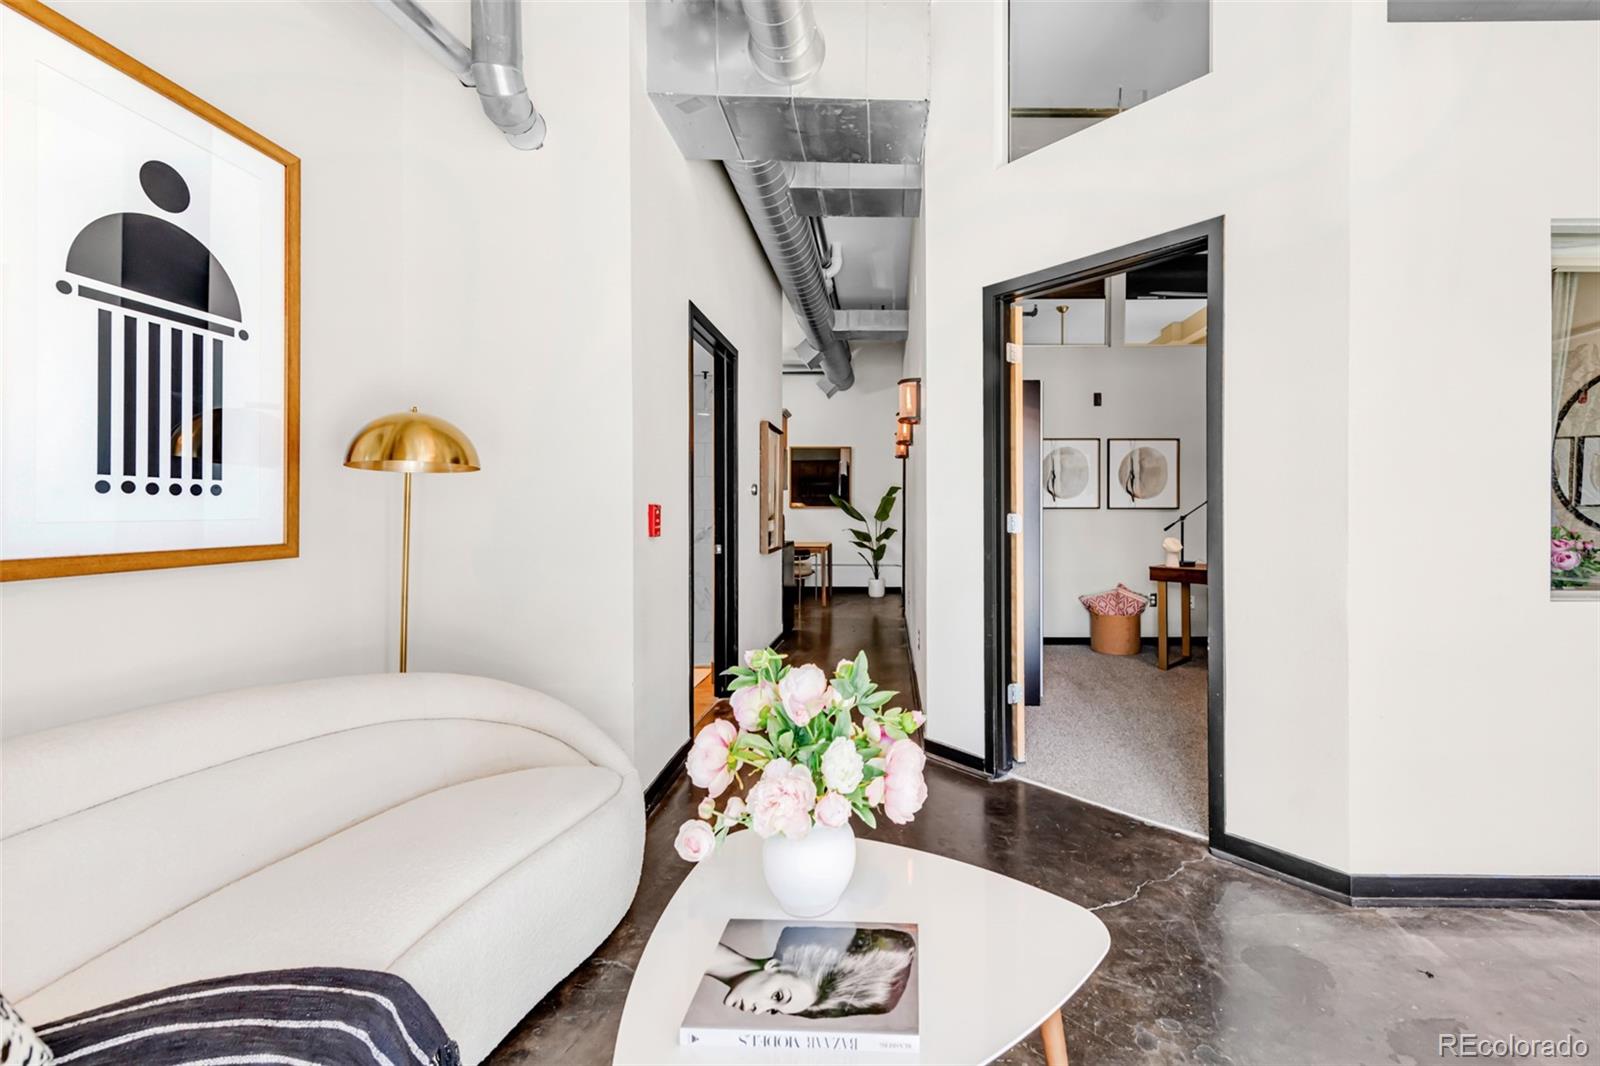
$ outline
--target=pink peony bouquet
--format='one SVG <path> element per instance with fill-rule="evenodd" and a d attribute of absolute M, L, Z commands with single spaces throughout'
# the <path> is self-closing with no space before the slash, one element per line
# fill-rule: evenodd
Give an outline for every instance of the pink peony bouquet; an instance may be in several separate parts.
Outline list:
<path fill-rule="evenodd" d="M 1551 583 L 1553 588 L 1585 588 L 1600 577 L 1600 539 L 1584 538 L 1571 530 L 1553 525 L 1551 532 Z"/>
<path fill-rule="evenodd" d="M 691 783 L 708 791 L 694 818 L 681 825 L 675 843 L 679 856 L 694 863 L 706 857 L 735 828 L 749 828 L 764 839 L 780 834 L 796 840 L 816 826 L 845 827 L 853 814 L 869 826 L 876 826 L 875 809 L 897 824 L 909 823 L 926 800 L 925 753 L 910 737 L 925 721 L 922 712 L 885 709 L 897 692 L 879 689 L 870 679 L 865 652 L 838 664 L 831 678 L 817 665 L 785 666 L 783 657 L 769 648 L 746 653 L 745 666 L 731 668 L 731 703 L 737 725 L 720 719 L 700 730 L 686 760 Z M 745 797 L 731 796 L 719 811 L 715 802 L 746 769 L 760 773 Z"/>

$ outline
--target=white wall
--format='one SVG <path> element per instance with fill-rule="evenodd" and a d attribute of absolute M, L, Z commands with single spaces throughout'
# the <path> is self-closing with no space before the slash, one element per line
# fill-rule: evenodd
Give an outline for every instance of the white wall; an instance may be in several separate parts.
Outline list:
<path fill-rule="evenodd" d="M 1041 425 L 1043 438 L 1096 438 L 1100 440 L 1100 508 L 1045 509 L 1041 517 L 1044 637 L 1088 637 L 1089 617 L 1078 596 L 1104 591 L 1121 582 L 1140 592 L 1153 593 L 1156 587 L 1148 578 L 1148 566 L 1163 562 L 1162 540 L 1169 535 L 1162 528 L 1206 498 L 1205 346 L 1159 347 L 1060 347 L 1028 344 L 1024 352 L 1024 376 L 1041 382 Z M 1106 471 L 1106 439 L 1136 436 L 1179 439 L 1179 510 L 1110 509 Z M 1206 512 L 1202 510 L 1186 523 L 1188 557 L 1206 560 Z M 1206 635 L 1208 596 L 1205 586 L 1194 587 L 1192 632 Z M 1148 637 L 1157 633 L 1156 611 L 1150 608 L 1141 618 L 1141 632 Z M 1168 633 L 1178 633 L 1177 600 L 1173 601 Z M 1093 393 L 1102 393 L 1102 407 L 1093 406 Z"/>
<path fill-rule="evenodd" d="M 1342 4 L 1213 4 L 1212 73 L 1005 166 L 1004 5 L 952 2 L 933 4 L 933 69 L 925 178 L 925 382 L 932 418 L 917 447 L 926 450 L 927 669 L 922 677 L 930 738 L 975 754 L 983 751 L 982 307 L 982 286 L 1220 215 L 1226 215 L 1226 375 L 1230 398 L 1224 417 L 1228 547 L 1227 808 L 1231 832 L 1343 868 L 1348 858 L 1345 530 L 1347 415 L 1349 10 Z M 1317 560 L 1317 576 L 1285 598 L 1285 579 L 1309 559 Z"/>
<path fill-rule="evenodd" d="M 460 425 L 480 447 L 482 473 L 417 479 L 411 598 L 411 668 L 479 673 L 543 688 L 595 718 L 652 777 L 687 735 L 687 302 L 693 298 L 741 350 L 741 482 L 755 481 L 758 418 L 779 419 L 777 290 L 732 193 L 715 165 L 682 161 L 644 97 L 638 4 L 526 3 L 525 48 L 531 89 L 552 130 L 541 152 L 515 152 L 482 116 L 477 101 L 370 5 L 338 3 L 65 3 L 62 11 L 300 156 L 303 162 L 302 552 L 295 560 L 18 583 L 0 588 L 5 732 L 20 733 L 179 696 L 250 684 L 394 668 L 398 592 L 400 481 L 340 466 L 347 439 L 368 418 L 415 403 Z M 741 643 L 763 644 L 779 632 L 778 557 L 756 554 L 754 499 L 742 498 Z M 428 4 L 462 38 L 468 35 L 465 3 Z M 644 539 L 644 502 L 664 503 L 666 536 Z"/>
<path fill-rule="evenodd" d="M 688 738 L 689 458 L 688 306 L 691 300 L 738 350 L 739 647 L 744 650 L 769 645 L 781 632 L 781 553 L 759 554 L 758 500 L 748 489 L 759 482 L 760 426 L 765 420 L 781 427 L 780 366 L 780 291 L 720 163 L 684 161 L 644 91 L 644 4 L 608 5 L 631 11 L 633 34 L 631 116 L 632 383 L 633 503 L 626 527 L 634 557 L 635 760 L 645 781 L 650 780 Z M 644 514 L 649 501 L 663 504 L 663 536 L 645 537 Z"/>
<path fill-rule="evenodd" d="M 1354 14 L 1353 69 L 1350 507 L 1351 867 L 1358 873 L 1600 874 L 1600 603 L 1550 603 L 1548 584 L 1550 219 L 1600 216 L 1600 24 L 1589 22 L 1392 24 L 1358 5 Z M 1413 610 L 1402 602 L 1414 592 L 1427 602 Z"/>
<path fill-rule="evenodd" d="M 904 607 L 913 665 L 921 694 L 926 692 L 926 548 L 927 542 L 926 519 L 926 448 L 921 446 L 931 432 L 929 415 L 930 393 L 923 379 L 920 400 L 920 421 L 915 430 L 917 443 L 913 446 L 905 465 L 905 487 L 902 493 L 902 511 L 905 521 Z M 924 378 L 926 353 L 926 309 L 925 305 L 926 265 L 923 218 L 919 217 L 914 221 L 908 299 L 908 331 L 904 349 L 903 377 Z"/>
<path fill-rule="evenodd" d="M 893 455 L 898 406 L 898 381 L 902 374 L 904 345 L 900 343 L 870 342 L 853 344 L 855 385 L 828 398 L 817 386 L 818 376 L 790 374 L 782 378 L 783 407 L 790 411 L 789 447 L 836 446 L 851 447 L 853 465 L 851 503 L 864 515 L 871 517 L 888 486 L 902 483 L 901 463 Z M 839 509 L 831 508 L 787 508 L 786 537 L 792 540 L 832 541 L 835 586 L 865 588 L 871 572 L 854 547 L 847 529 L 860 526 Z M 892 540 L 880 568 L 887 586 L 901 585 L 902 548 L 906 526 L 904 510 L 898 505 L 888 524 L 900 531 Z"/>

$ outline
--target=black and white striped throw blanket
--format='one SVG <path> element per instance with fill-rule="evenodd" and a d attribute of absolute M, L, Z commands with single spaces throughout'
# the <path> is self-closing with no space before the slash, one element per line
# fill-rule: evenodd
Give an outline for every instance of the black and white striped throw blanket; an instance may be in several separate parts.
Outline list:
<path fill-rule="evenodd" d="M 39 1027 L 37 1031 L 53 1052 L 56 1062 L 93 1066 L 136 1063 L 142 1066 L 223 1066 L 250 1064 L 281 1066 L 460 1066 L 459 1053 L 422 997 L 404 979 L 382 972 L 328 968 L 305 968 L 208 979 L 138 996 Z"/>

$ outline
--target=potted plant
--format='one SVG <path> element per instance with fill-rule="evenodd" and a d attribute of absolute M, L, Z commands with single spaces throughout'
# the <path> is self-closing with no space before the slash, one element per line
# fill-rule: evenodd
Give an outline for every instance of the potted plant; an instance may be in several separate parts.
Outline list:
<path fill-rule="evenodd" d="M 868 592 L 870 597 L 879 598 L 885 594 L 884 582 L 881 576 L 880 567 L 890 540 L 898 530 L 886 525 L 891 517 L 900 486 L 891 484 L 881 499 L 871 520 L 865 517 L 847 501 L 836 495 L 830 497 L 831 501 L 851 518 L 866 525 L 867 529 L 849 529 L 854 545 L 871 570 Z"/>
<path fill-rule="evenodd" d="M 682 824 L 674 844 L 681 857 L 694 863 L 708 857 L 731 831 L 748 827 L 763 839 L 763 869 L 768 886 L 785 911 L 799 917 L 814 917 L 833 909 L 849 884 L 856 860 L 852 816 L 873 828 L 878 810 L 897 825 L 911 822 L 927 797 L 924 749 L 910 737 L 923 725 L 923 713 L 888 708 L 896 692 L 880 689 L 870 680 L 866 653 L 839 662 L 831 678 L 817 665 L 786 666 L 781 655 L 769 648 L 746 653 L 745 666 L 730 668 L 734 722 L 717 719 L 698 732 L 686 762 L 691 782 L 709 793 L 696 810 L 698 817 Z M 717 798 L 742 779 L 745 771 L 755 772 L 745 796 L 731 795 L 718 811 Z"/>

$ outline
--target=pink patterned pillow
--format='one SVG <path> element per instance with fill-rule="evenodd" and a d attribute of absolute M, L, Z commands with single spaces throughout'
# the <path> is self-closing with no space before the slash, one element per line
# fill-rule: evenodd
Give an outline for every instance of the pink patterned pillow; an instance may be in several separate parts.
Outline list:
<path fill-rule="evenodd" d="M 1104 616 L 1132 616 L 1140 614 L 1146 609 L 1147 601 L 1144 596 L 1119 583 L 1115 589 L 1100 594 L 1081 596 L 1079 601 L 1093 614 Z"/>

